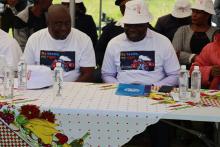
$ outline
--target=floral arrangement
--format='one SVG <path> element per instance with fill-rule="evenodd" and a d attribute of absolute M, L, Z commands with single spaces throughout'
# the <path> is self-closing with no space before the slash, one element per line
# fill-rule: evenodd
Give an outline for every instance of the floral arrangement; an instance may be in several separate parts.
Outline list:
<path fill-rule="evenodd" d="M 30 144 L 34 146 L 53 147 L 82 147 L 84 142 L 84 139 L 88 137 L 89 133 L 86 133 L 82 138 L 74 140 L 69 144 L 67 143 L 69 138 L 58 130 L 55 128 L 59 125 L 55 123 L 56 119 L 55 118 L 55 114 L 49 110 L 50 111 L 45 111 L 41 112 L 38 106 L 34 105 L 24 105 L 18 110 L 12 105 L 5 105 L 0 103 L 0 119 L 1 119 L 10 127 L 17 132 Z"/>

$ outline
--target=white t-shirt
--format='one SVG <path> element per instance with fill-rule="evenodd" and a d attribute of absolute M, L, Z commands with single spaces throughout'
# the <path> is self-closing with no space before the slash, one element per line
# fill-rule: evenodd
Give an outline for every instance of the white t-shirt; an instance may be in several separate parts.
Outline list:
<path fill-rule="evenodd" d="M 127 39 L 126 34 L 124 33 L 117 36 L 110 41 L 107 47 L 103 63 L 102 70 L 102 76 L 104 81 L 107 82 L 132 83 L 142 84 L 169 85 L 176 85 L 178 81 L 177 76 L 178 78 L 178 72 L 180 67 L 179 62 L 174 49 L 170 41 L 165 37 L 149 29 L 148 28 L 146 37 L 142 40 L 138 42 L 133 42 Z M 163 80 L 168 77 L 170 79 Z M 110 77 L 114 77 L 115 75 L 115 79 Z"/>
<path fill-rule="evenodd" d="M 80 67 L 95 67 L 96 63 L 95 62 L 95 56 L 93 47 L 91 39 L 85 34 L 82 32 L 76 29 L 72 28 L 70 33 L 65 40 L 55 40 L 49 33 L 48 28 L 39 31 L 35 33 L 29 38 L 25 48 L 24 55 L 27 64 L 41 64 L 46 65 L 52 68 L 52 70 L 55 66 L 56 62 L 61 62 L 64 70 L 64 81 L 76 81 L 80 74 Z"/>
<path fill-rule="evenodd" d="M 5 32 L 0 29 L 0 54 L 5 56 L 6 62 L 8 65 L 13 66 L 14 71 L 17 71 L 17 65 L 19 61 L 22 54 L 22 51 L 19 45 L 16 40 L 8 35 L 9 34 Z"/>

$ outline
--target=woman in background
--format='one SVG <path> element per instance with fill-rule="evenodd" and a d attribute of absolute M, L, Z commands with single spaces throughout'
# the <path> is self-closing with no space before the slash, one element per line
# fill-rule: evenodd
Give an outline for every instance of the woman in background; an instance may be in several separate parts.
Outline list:
<path fill-rule="evenodd" d="M 192 62 L 193 63 L 196 57 L 201 51 L 203 47 L 207 44 L 212 41 L 212 39 L 213 33 L 218 29 L 216 28 L 211 26 L 211 18 L 213 14 L 215 14 L 214 8 L 212 0 L 196 0 L 195 4 L 191 7 L 192 11 L 192 15 L 191 17 L 192 23 L 189 25 L 183 26 L 179 28 L 175 34 L 172 42 L 175 49 L 179 58 L 180 64 L 188 65 L 189 68 Z"/>
<path fill-rule="evenodd" d="M 200 68 L 201 73 L 202 77 L 202 86 L 206 88 L 213 89 L 220 89 L 220 30 L 218 30 L 214 33 L 213 37 L 214 35 L 213 39 L 214 41 L 208 44 L 202 49 L 201 53 L 197 56 L 193 65 L 191 68 L 191 70 L 193 69 L 194 65 L 198 65 Z"/>

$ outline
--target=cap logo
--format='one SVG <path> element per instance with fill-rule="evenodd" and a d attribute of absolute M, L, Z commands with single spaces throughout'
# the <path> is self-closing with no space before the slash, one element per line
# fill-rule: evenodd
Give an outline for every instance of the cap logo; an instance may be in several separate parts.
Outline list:
<path fill-rule="evenodd" d="M 199 3 L 202 4 L 203 2 L 203 0 L 199 0 Z"/>
<path fill-rule="evenodd" d="M 30 70 L 28 70 L 27 75 L 27 80 L 30 80 L 31 74 L 32 71 Z"/>
<path fill-rule="evenodd" d="M 182 12 L 186 11 L 185 10 L 185 8 L 183 7 L 179 7 L 179 10 Z"/>
<path fill-rule="evenodd" d="M 133 10 L 137 12 L 137 14 L 141 14 L 141 7 L 138 3 L 136 6 L 136 8 L 135 6 Z"/>

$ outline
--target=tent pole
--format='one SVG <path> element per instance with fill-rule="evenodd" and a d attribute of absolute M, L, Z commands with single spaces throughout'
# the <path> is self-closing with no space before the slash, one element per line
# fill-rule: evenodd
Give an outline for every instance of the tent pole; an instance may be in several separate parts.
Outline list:
<path fill-rule="evenodd" d="M 101 21 L 102 17 L 102 0 L 100 0 L 99 14 L 99 37 L 101 35 L 102 23 Z"/>
<path fill-rule="evenodd" d="M 71 26 L 74 27 L 75 25 L 75 0 L 70 0 L 70 6 L 69 7 L 71 19 Z"/>

